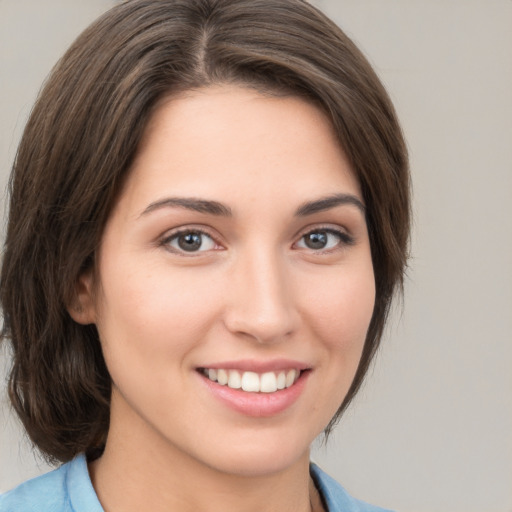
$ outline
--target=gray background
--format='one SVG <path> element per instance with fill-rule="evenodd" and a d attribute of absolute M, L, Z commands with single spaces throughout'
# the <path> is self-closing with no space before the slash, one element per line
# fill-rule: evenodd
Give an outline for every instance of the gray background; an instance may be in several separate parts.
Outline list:
<path fill-rule="evenodd" d="M 414 187 L 415 229 L 413 239 L 413 252 L 403 311 L 395 312 L 378 359 L 365 386 L 325 448 L 318 443 L 312 457 L 357 496 L 402 512 L 512 512 L 512 65 L 512 0 L 317 0 L 317 4 L 337 21 L 365 52 L 387 86 L 399 112 L 410 147 Z M 62 52 L 88 23 L 114 3 L 110 0 L 0 0 L 0 187 L 3 192 L 17 142 L 41 82 Z M 0 490 L 5 490 L 22 480 L 45 470 L 44 464 L 32 454 L 6 404 L 5 395 L 0 395 Z M 0 364 L 0 379 L 8 362 L 4 354 Z M 5 193 L 0 206 L 4 212 Z"/>

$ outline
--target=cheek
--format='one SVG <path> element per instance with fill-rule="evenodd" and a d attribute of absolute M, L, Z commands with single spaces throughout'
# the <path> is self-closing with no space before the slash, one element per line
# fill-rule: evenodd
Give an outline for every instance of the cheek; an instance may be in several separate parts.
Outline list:
<path fill-rule="evenodd" d="M 98 327 L 104 348 L 117 346 L 119 350 L 138 352 L 140 357 L 160 356 L 167 352 L 174 354 L 184 352 L 203 336 L 215 318 L 215 309 L 220 303 L 218 290 L 222 287 L 212 287 L 210 282 L 195 273 L 195 277 L 191 279 L 192 274 L 185 272 L 170 272 L 168 266 L 152 265 L 150 269 L 131 269 L 120 261 L 117 265 L 109 267 L 105 266 Z"/>
<path fill-rule="evenodd" d="M 220 302 L 214 293 L 217 288 L 210 289 L 199 280 L 191 281 L 184 272 L 170 274 L 169 270 L 154 264 L 150 270 L 129 270 L 126 265 L 104 266 L 103 288 L 98 323 L 98 329 L 105 359 L 116 393 L 123 396 L 123 400 L 144 416 L 144 412 L 163 410 L 171 404 L 181 408 L 183 404 L 176 403 L 176 396 L 185 396 L 187 391 L 183 388 L 184 376 L 191 370 L 194 350 L 204 342 L 216 316 L 214 309 Z"/>
<path fill-rule="evenodd" d="M 375 296 L 375 287 L 372 266 L 368 271 L 342 274 L 330 280 L 320 293 L 311 298 L 307 309 L 310 327 L 313 331 L 313 339 L 319 340 L 323 356 L 320 363 L 323 385 L 318 393 L 315 409 L 322 418 L 325 426 L 332 418 L 345 398 L 351 385 L 358 367 L 374 308 Z"/>
<path fill-rule="evenodd" d="M 319 336 L 331 350 L 342 351 L 347 357 L 349 352 L 353 352 L 359 355 L 362 350 L 374 309 L 375 297 L 375 286 L 373 272 L 371 265 L 366 265 L 357 271 L 346 271 L 334 272 L 330 279 L 323 279 L 322 286 L 312 287 L 317 291 L 309 297 L 308 303 L 305 307 L 311 324 Z"/>

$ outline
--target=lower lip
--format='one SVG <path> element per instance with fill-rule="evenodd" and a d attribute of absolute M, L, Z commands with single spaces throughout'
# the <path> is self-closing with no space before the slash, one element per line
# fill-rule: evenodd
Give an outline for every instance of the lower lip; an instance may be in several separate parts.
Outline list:
<path fill-rule="evenodd" d="M 230 408 L 235 411 L 244 415 L 254 417 L 269 417 L 277 415 L 285 411 L 295 403 L 303 391 L 310 371 L 303 371 L 298 379 L 291 387 L 271 393 L 253 392 L 246 392 L 239 389 L 233 389 L 225 385 L 221 385 L 216 382 L 212 381 L 205 376 L 199 373 L 198 374 L 214 396 Z"/>

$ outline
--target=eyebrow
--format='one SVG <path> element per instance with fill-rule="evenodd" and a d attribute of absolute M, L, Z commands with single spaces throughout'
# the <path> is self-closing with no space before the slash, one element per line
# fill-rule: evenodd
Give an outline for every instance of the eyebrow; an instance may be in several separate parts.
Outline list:
<path fill-rule="evenodd" d="M 301 217 L 310 215 L 331 209 L 341 205 L 351 205 L 357 207 L 364 216 L 366 212 L 366 208 L 360 199 L 358 199 L 355 195 L 349 194 L 336 194 L 328 196 L 312 201 L 303 203 L 296 211 L 295 216 Z"/>
<path fill-rule="evenodd" d="M 169 197 L 152 203 L 141 213 L 141 216 L 148 214 L 156 210 L 167 207 L 177 208 L 181 208 L 207 214 L 218 216 L 223 216 L 232 217 L 232 210 L 227 206 L 216 201 L 193 198 Z"/>
<path fill-rule="evenodd" d="M 232 217 L 233 215 L 231 208 L 217 201 L 195 198 L 169 197 L 152 203 L 140 214 L 143 216 L 162 208 L 181 208 L 202 213 L 218 216 Z M 335 194 L 312 201 L 306 202 L 299 206 L 295 213 L 295 217 L 303 217 L 334 208 L 341 205 L 351 205 L 356 207 L 365 215 L 366 209 L 362 202 L 356 196 L 349 194 Z"/>

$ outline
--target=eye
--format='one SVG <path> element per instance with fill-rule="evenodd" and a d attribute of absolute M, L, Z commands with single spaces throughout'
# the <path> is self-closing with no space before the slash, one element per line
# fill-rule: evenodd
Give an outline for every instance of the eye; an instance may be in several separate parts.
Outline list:
<path fill-rule="evenodd" d="M 300 238 L 296 245 L 296 247 L 303 249 L 309 249 L 315 251 L 327 251 L 335 248 L 341 245 L 351 245 L 353 241 L 352 237 L 343 232 L 332 229 L 317 229 L 307 233 Z"/>
<path fill-rule="evenodd" d="M 172 234 L 163 240 L 162 245 L 166 246 L 175 252 L 184 252 L 188 253 L 203 252 L 215 249 L 217 245 L 213 239 L 207 234 L 198 230 L 185 230 Z"/>

